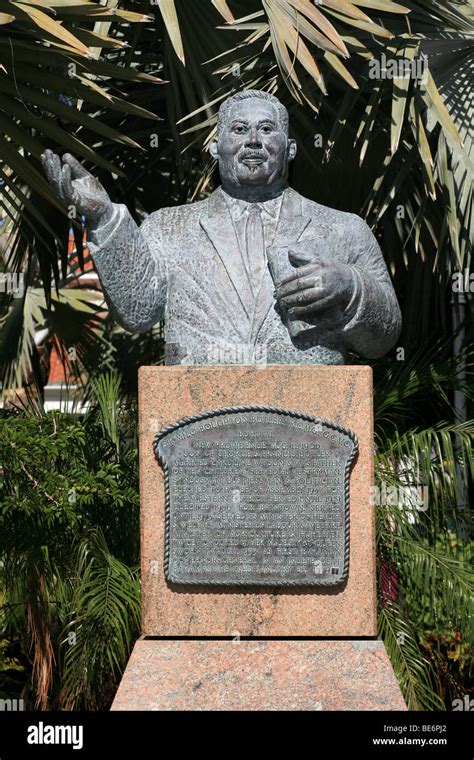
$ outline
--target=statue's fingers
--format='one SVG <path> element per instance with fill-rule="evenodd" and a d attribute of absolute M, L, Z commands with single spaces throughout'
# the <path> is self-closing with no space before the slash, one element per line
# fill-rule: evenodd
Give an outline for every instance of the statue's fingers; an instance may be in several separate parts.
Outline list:
<path fill-rule="evenodd" d="M 295 316 L 299 315 L 300 316 L 311 314 L 326 310 L 334 305 L 334 298 L 329 295 L 323 298 L 315 298 L 313 292 L 313 298 L 304 304 L 296 305 L 291 307 L 287 307 L 290 313 Z"/>
<path fill-rule="evenodd" d="M 303 318 L 308 318 L 314 314 L 315 310 L 312 303 L 297 307 L 293 307 L 290 309 L 288 309 L 288 314 L 294 317 Z"/>
<path fill-rule="evenodd" d="M 277 290 L 277 295 L 281 297 L 308 287 L 308 278 L 319 276 L 319 271 L 313 264 L 314 263 L 300 267 L 291 277 L 284 279 Z"/>
<path fill-rule="evenodd" d="M 93 177 L 71 153 L 65 153 L 63 157 L 63 161 L 66 165 L 70 167 L 71 172 L 73 179 L 79 179 L 85 177 Z"/>
<path fill-rule="evenodd" d="M 77 194 L 74 189 L 72 183 L 71 170 L 68 164 L 64 164 L 61 171 L 60 184 L 61 194 L 65 203 L 69 205 L 70 204 L 74 204 L 77 199 Z"/>
<path fill-rule="evenodd" d="M 51 163 L 47 158 L 42 158 L 42 164 L 44 172 L 49 183 L 51 185 L 55 188 L 56 186 L 56 180 Z"/>
<path fill-rule="evenodd" d="M 42 162 L 43 168 L 49 183 L 51 184 L 58 195 L 60 195 L 60 186 L 61 164 L 59 157 L 47 148 L 42 155 Z"/>
<path fill-rule="evenodd" d="M 307 292 L 301 294 L 294 294 L 288 298 L 284 299 L 279 302 L 282 307 L 289 311 L 293 311 L 293 309 L 307 305 L 314 301 L 314 294 Z"/>
<path fill-rule="evenodd" d="M 48 180 L 51 172 L 51 162 L 52 152 L 50 149 L 46 149 L 41 155 L 41 160 L 43 168 L 48 178 Z"/>
<path fill-rule="evenodd" d="M 54 176 L 58 182 L 60 181 L 61 169 L 61 161 L 59 155 L 51 151 L 50 161 L 50 165 Z"/>
<path fill-rule="evenodd" d="M 293 283 L 289 283 L 285 288 L 286 289 L 280 288 L 277 292 L 277 296 L 280 301 L 296 296 L 307 290 L 312 289 L 314 283 L 312 279 L 307 277 L 298 280 Z"/>
<path fill-rule="evenodd" d="M 309 283 L 305 289 L 291 294 L 279 299 L 279 303 L 286 308 L 292 308 L 296 306 L 314 301 L 319 298 L 323 299 L 327 296 L 326 292 L 321 292 L 313 283 Z"/>
<path fill-rule="evenodd" d="M 45 149 L 41 155 L 41 159 L 44 166 L 48 166 L 49 167 L 52 162 L 55 155 L 53 151 L 49 149 Z"/>

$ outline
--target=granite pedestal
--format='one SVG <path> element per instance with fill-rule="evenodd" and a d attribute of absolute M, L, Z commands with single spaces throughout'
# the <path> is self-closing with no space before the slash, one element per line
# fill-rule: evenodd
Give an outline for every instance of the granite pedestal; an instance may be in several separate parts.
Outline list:
<path fill-rule="evenodd" d="M 404 703 L 382 643 L 376 640 L 376 577 L 374 508 L 372 504 L 373 466 L 373 412 L 371 368 L 362 366 L 317 366 L 275 365 L 262 367 L 240 366 L 192 366 L 141 367 L 139 376 L 142 607 L 142 637 L 135 646 L 112 709 L 221 709 L 282 710 L 345 709 L 403 709 Z M 360 448 L 350 476 L 350 555 L 347 582 L 334 588 L 252 588 L 246 589 L 174 587 L 166 581 L 163 564 L 165 527 L 165 500 L 164 475 L 152 449 L 155 436 L 163 428 L 185 417 L 218 408 L 254 405 L 288 408 L 335 422 L 355 432 Z"/>

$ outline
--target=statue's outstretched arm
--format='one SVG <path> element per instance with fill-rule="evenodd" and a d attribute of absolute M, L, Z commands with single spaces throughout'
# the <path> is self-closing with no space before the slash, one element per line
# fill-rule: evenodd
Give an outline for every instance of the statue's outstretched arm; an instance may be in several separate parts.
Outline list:
<path fill-rule="evenodd" d="M 92 256 L 99 275 L 107 302 L 114 318 L 126 329 L 132 332 L 145 332 L 162 318 L 166 301 L 167 279 L 166 262 L 157 245 L 156 225 L 154 225 L 153 247 L 147 244 L 147 222 L 139 229 L 125 206 L 112 203 L 101 183 L 91 174 L 70 154 L 65 154 L 61 163 L 61 158 L 48 149 L 41 158 L 47 178 L 56 194 L 68 208 L 74 207 L 77 217 L 82 216 L 86 218 Z"/>

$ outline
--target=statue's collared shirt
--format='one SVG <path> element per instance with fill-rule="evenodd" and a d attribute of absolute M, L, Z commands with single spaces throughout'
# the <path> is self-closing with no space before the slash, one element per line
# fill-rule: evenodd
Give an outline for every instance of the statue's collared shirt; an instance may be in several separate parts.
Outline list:
<path fill-rule="evenodd" d="M 257 206 L 261 212 L 261 216 L 264 229 L 265 247 L 270 246 L 274 239 L 278 223 L 283 197 L 283 193 L 275 198 L 263 202 L 253 203 L 233 197 L 221 189 L 232 219 L 242 253 L 245 253 L 246 245 L 246 226 L 249 213 L 252 206 Z"/>

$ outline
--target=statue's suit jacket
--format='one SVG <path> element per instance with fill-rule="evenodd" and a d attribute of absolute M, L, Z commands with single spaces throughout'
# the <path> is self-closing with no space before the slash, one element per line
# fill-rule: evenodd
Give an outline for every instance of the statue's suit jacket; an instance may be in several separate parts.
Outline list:
<path fill-rule="evenodd" d="M 139 229 L 124 205 L 116 205 L 111 219 L 91 235 L 91 252 L 112 314 L 123 327 L 132 332 L 143 332 L 165 317 L 166 363 L 250 363 L 254 360 L 272 363 L 344 363 L 348 350 L 369 358 L 381 356 L 392 347 L 400 331 L 400 313 L 396 297 L 377 241 L 364 221 L 356 215 L 328 208 L 306 199 L 290 188 L 285 190 L 272 247 L 273 256 L 288 256 L 288 247 L 299 241 L 310 241 L 312 250 L 317 246 L 325 256 L 332 256 L 351 266 L 355 285 L 354 295 L 344 312 L 338 307 L 317 314 L 315 329 L 292 340 L 274 298 L 274 287 L 269 271 L 265 272 L 257 297 L 252 296 L 244 261 L 223 191 L 219 188 L 206 200 L 187 205 L 161 209 L 150 214 Z"/>

